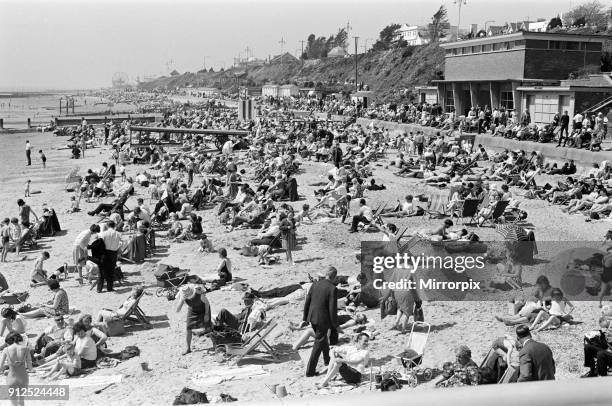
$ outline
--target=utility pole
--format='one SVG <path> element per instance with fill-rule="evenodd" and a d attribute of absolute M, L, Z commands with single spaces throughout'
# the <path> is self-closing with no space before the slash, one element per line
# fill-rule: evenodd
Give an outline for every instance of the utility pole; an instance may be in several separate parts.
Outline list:
<path fill-rule="evenodd" d="M 350 31 L 353 27 L 350 25 L 350 21 L 347 21 L 345 28 L 345 30 L 347 35 L 347 39 L 350 38 Z"/>
<path fill-rule="evenodd" d="M 301 51 L 300 58 L 302 62 L 302 68 L 304 65 L 304 60 L 303 56 L 304 52 L 304 42 L 306 41 L 302 40 L 300 41 L 301 43 Z"/>
<path fill-rule="evenodd" d="M 210 56 L 206 55 L 203 55 L 203 69 L 206 70 L 206 58 Z"/>
<path fill-rule="evenodd" d="M 461 19 L 461 11 L 462 5 L 466 5 L 467 4 L 467 0 L 455 0 L 454 3 L 458 5 L 458 14 L 457 33 L 457 41 L 459 40 L 459 36 Z"/>
<path fill-rule="evenodd" d="M 357 61 L 358 54 L 358 50 L 357 52 L 358 46 L 358 36 L 354 36 L 355 44 L 355 90 L 357 93 L 358 89 L 358 59 Z"/>
<path fill-rule="evenodd" d="M 246 69 L 248 70 L 249 57 L 249 53 L 250 51 L 252 57 L 252 50 L 247 46 L 245 50 L 246 58 L 245 62 L 246 64 Z"/>
<path fill-rule="evenodd" d="M 279 42 L 279 43 L 281 47 L 281 69 L 283 65 L 283 47 L 286 42 L 282 36 L 281 39 Z"/>

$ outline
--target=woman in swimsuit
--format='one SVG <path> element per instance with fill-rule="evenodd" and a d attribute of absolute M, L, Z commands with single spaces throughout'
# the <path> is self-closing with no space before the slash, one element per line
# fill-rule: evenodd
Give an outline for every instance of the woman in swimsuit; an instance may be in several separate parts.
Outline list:
<path fill-rule="evenodd" d="M 6 384 L 9 388 L 22 389 L 27 388 L 29 381 L 28 370 L 32 370 L 32 362 L 29 348 L 22 344 L 23 338 L 19 333 L 13 332 L 8 334 L 5 340 L 8 346 L 2 353 L 0 360 L 0 371 L 4 371 L 5 365 L 8 365 L 9 371 L 6 380 Z M 24 397 L 16 397 L 11 400 L 14 405 L 24 405 Z"/>

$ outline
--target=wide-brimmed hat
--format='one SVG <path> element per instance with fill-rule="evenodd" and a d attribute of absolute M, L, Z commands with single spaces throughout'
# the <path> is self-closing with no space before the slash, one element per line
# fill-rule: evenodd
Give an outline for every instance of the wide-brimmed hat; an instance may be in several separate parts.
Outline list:
<path fill-rule="evenodd" d="M 194 287 L 190 285 L 185 285 L 181 287 L 181 292 L 183 296 L 184 299 L 189 300 L 193 298 L 195 296 L 196 292 Z"/>

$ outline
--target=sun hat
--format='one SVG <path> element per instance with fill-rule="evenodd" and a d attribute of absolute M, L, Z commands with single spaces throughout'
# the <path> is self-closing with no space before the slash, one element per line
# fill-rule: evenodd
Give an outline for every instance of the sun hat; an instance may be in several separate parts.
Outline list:
<path fill-rule="evenodd" d="M 180 289 L 184 299 L 188 300 L 192 299 L 195 295 L 196 293 L 194 287 L 190 285 L 185 285 Z"/>

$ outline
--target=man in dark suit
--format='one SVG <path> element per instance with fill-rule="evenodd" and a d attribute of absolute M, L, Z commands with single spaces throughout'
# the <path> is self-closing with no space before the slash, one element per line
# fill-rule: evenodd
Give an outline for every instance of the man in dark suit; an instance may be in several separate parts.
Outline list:
<path fill-rule="evenodd" d="M 533 340 L 528 326 L 521 325 L 516 328 L 517 339 L 522 347 L 519 353 L 519 376 L 516 382 L 551 380 L 555 380 L 555 364 L 551 349 L 545 344 Z"/>
<path fill-rule="evenodd" d="M 561 142 L 563 141 L 563 134 L 565 131 L 565 139 L 563 145 L 564 146 L 566 146 L 568 139 L 568 131 L 569 123 L 570 119 L 567 111 L 565 111 L 563 115 L 560 118 L 560 125 L 559 140 L 557 146 L 561 146 Z"/>
<path fill-rule="evenodd" d="M 330 360 L 329 349 L 328 333 L 331 329 L 341 333 L 338 323 L 337 316 L 337 291 L 336 287 L 333 283 L 337 275 L 337 270 L 333 267 L 329 267 L 325 278 L 314 283 L 308 293 L 305 302 L 303 317 L 303 321 L 311 324 L 315 334 L 315 339 L 311 354 L 308 363 L 306 373 L 307 377 L 315 376 L 319 357 L 323 352 L 324 362 L 327 366 Z"/>

